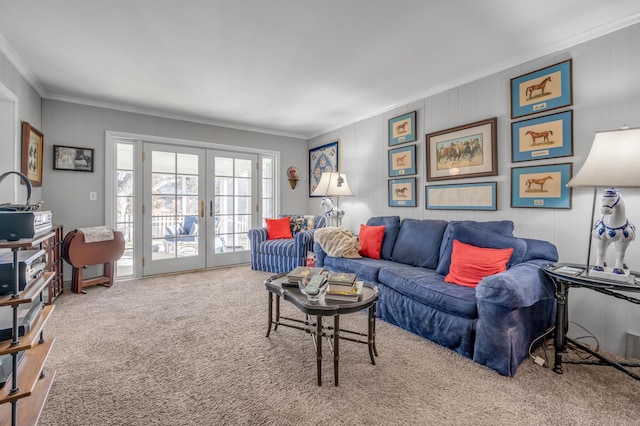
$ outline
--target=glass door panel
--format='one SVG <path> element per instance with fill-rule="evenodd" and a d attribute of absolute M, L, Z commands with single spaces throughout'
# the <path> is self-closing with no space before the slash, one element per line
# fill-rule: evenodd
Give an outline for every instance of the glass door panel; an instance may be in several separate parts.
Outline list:
<path fill-rule="evenodd" d="M 205 173 L 204 167 L 205 155 L 204 150 L 163 145 L 145 144 L 145 206 L 144 213 L 145 231 L 144 267 L 145 275 L 201 268 L 205 266 L 205 245 L 206 237 L 202 233 L 206 228 L 200 230 L 200 220 L 204 218 L 204 178 L 200 175 Z"/>
<path fill-rule="evenodd" d="M 256 172 L 257 156 L 252 154 L 233 153 L 210 151 L 208 155 L 208 170 L 212 176 L 213 188 L 210 200 L 211 210 L 209 214 L 214 219 L 213 240 L 211 244 L 215 249 L 208 254 L 208 266 L 218 266 L 246 262 L 250 262 L 250 249 L 248 239 L 248 231 L 256 223 L 257 187 L 258 176 Z"/>

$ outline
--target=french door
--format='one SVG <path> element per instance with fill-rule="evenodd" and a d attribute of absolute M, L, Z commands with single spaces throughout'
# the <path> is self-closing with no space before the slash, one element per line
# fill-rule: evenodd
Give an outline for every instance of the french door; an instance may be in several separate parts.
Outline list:
<path fill-rule="evenodd" d="M 257 154 L 239 153 L 232 153 L 223 151 L 207 150 L 207 175 L 208 189 L 207 197 L 209 205 L 208 218 L 212 223 L 212 231 L 208 246 L 214 249 L 208 251 L 207 267 L 211 267 L 250 262 L 250 251 L 248 235 L 248 230 L 257 225 L 258 221 L 257 207 L 258 203 L 258 175 L 257 170 L 258 158 Z"/>
<path fill-rule="evenodd" d="M 257 155 L 160 144 L 144 143 L 143 190 L 143 275 L 149 275 L 250 262 L 250 251 L 247 234 L 248 230 L 257 224 Z"/>

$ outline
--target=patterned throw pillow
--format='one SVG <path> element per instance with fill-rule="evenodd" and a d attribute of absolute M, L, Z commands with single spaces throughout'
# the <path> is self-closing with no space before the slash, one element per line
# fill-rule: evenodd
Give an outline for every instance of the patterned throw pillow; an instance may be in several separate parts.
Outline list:
<path fill-rule="evenodd" d="M 289 217 L 290 221 L 290 225 L 291 233 L 294 234 L 303 230 L 308 229 L 307 219 L 301 215 L 283 215 L 278 216 L 281 217 Z"/>

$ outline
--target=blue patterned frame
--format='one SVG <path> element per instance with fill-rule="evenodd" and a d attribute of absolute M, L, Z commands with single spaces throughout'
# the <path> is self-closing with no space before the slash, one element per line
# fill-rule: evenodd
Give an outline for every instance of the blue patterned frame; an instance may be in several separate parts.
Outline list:
<path fill-rule="evenodd" d="M 570 59 L 563 62 L 511 79 L 511 119 L 550 110 L 572 105 L 572 60 Z M 524 88 L 525 92 L 524 96 L 530 99 L 535 95 L 538 95 L 538 89 L 532 90 L 530 93 L 527 89 L 541 84 L 546 77 L 550 77 L 553 73 L 560 73 L 560 88 L 561 92 L 559 96 L 536 102 L 528 102 L 522 103 L 522 96 L 521 89 Z"/>
<path fill-rule="evenodd" d="M 309 197 L 319 197 L 322 195 L 311 195 L 317 186 L 323 172 L 339 172 L 339 140 L 309 150 Z"/>

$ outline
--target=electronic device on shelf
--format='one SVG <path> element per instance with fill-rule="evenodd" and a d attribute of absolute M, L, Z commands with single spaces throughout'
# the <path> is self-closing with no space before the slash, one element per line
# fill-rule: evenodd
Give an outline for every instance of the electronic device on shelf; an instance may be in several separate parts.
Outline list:
<path fill-rule="evenodd" d="M 41 276 L 46 272 L 48 264 L 47 261 L 47 253 L 41 249 L 39 250 L 21 250 L 17 252 L 18 258 L 18 266 L 19 290 L 22 291 L 30 283 Z M 15 284 L 13 280 L 13 252 L 0 253 L 0 296 L 5 295 L 13 294 Z"/>
<path fill-rule="evenodd" d="M 52 229 L 52 211 L 38 211 L 43 203 L 30 204 L 32 186 L 29 180 L 24 174 L 15 171 L 11 171 L 0 175 L 0 182 L 2 182 L 7 175 L 16 174 L 21 178 L 27 189 L 27 199 L 25 205 L 6 203 L 0 205 L 0 240 L 16 241 L 23 238 L 33 238 Z"/>
<path fill-rule="evenodd" d="M 16 241 L 23 238 L 33 238 L 52 230 L 52 211 L 0 211 L 0 239 L 11 241 Z"/>

